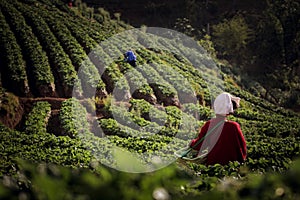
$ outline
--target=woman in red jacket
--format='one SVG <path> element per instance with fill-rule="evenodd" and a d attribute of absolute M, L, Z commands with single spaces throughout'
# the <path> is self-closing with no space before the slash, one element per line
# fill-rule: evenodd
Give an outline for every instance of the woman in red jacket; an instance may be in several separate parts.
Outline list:
<path fill-rule="evenodd" d="M 214 110 L 216 117 L 206 122 L 201 129 L 199 134 L 197 138 L 191 141 L 190 145 L 195 151 L 196 149 L 199 155 L 206 151 L 208 153 L 204 164 L 211 165 L 218 163 L 223 165 L 227 164 L 231 161 L 236 161 L 243 162 L 246 158 L 247 151 L 246 144 L 243 134 L 238 123 L 233 121 L 227 121 L 226 116 L 233 113 L 234 109 L 239 107 L 240 98 L 232 96 L 228 93 L 224 92 L 217 96 L 214 102 Z M 204 136 L 204 140 L 197 145 L 197 141 L 201 140 Z M 206 133 L 210 133 L 207 136 Z M 208 130 L 212 129 L 212 131 Z"/>

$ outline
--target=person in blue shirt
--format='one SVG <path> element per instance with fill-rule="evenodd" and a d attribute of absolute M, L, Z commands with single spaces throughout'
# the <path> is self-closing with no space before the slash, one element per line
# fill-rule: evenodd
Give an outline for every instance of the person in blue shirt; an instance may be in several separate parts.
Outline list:
<path fill-rule="evenodd" d="M 131 51 L 127 51 L 124 55 L 126 63 L 127 62 L 134 67 L 136 67 L 136 55 L 132 52 L 134 51 L 129 50 Z"/>

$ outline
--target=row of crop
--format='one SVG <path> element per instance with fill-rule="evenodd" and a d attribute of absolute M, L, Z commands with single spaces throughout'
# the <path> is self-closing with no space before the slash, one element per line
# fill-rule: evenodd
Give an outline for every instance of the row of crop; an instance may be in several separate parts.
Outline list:
<path fill-rule="evenodd" d="M 214 63 L 210 60 L 209 55 L 202 51 L 200 45 L 199 47 L 195 41 L 194 45 L 190 40 L 190 43 L 185 44 L 184 41 L 178 41 L 173 38 L 170 39 L 162 37 L 156 36 L 157 38 L 156 45 L 161 49 L 161 53 L 157 55 L 160 60 L 167 63 L 169 65 L 176 71 L 186 78 L 190 84 L 191 84 L 197 95 L 203 95 L 206 102 L 210 103 L 210 98 L 218 93 L 224 89 L 222 78 L 217 68 Z M 211 61 L 207 64 L 207 60 Z"/>
<path fill-rule="evenodd" d="M 128 50 L 135 50 L 137 54 L 137 51 L 142 49 L 144 47 L 138 43 L 137 38 L 136 39 L 139 30 L 135 29 L 129 29 L 131 30 L 127 30 L 118 34 L 113 37 L 109 38 L 112 44 L 114 44 L 121 52 L 125 52 Z"/>
<path fill-rule="evenodd" d="M 210 56 L 196 41 L 191 38 L 185 38 L 180 42 L 179 43 L 177 39 L 169 39 L 165 38 L 161 41 L 167 40 L 168 44 L 169 43 L 177 49 L 178 49 L 177 54 L 178 55 L 184 59 L 188 63 L 200 71 L 203 76 L 202 78 L 209 83 L 213 83 L 219 79 L 218 74 L 214 73 L 219 73 L 219 69 L 218 69 L 216 64 L 214 61 Z"/>
<path fill-rule="evenodd" d="M 299 119 L 299 114 L 275 105 L 259 97 L 253 95 L 245 90 L 243 90 L 240 88 L 234 87 L 232 84 L 225 82 L 225 86 L 228 91 L 231 91 L 232 94 L 240 97 L 246 101 L 250 103 L 256 107 L 262 110 L 263 110 L 263 112 L 271 113 L 288 117 L 298 117 Z"/>
<path fill-rule="evenodd" d="M 139 50 L 136 51 L 138 59 L 138 65 L 135 69 L 128 64 L 119 60 L 117 63 L 121 71 L 127 79 L 131 89 L 131 93 L 133 93 L 133 97 L 138 98 L 144 98 L 151 102 L 151 97 L 149 100 L 149 96 L 153 96 L 155 94 L 156 98 L 160 103 L 164 103 L 164 105 L 178 105 L 178 100 L 176 97 L 176 90 L 166 81 L 149 65 L 145 66 L 144 62 L 139 54 L 145 51 L 147 49 L 140 49 L 144 47 L 137 42 L 135 38 L 130 35 L 124 35 L 120 34 L 115 37 L 109 39 L 109 44 L 105 45 L 103 42 L 102 46 L 106 46 L 107 52 L 110 52 L 110 55 L 122 55 L 126 50 L 134 48 Z M 147 97 L 143 97 L 146 93 Z"/>
<path fill-rule="evenodd" d="M 119 147 L 125 148 L 131 151 L 134 151 L 140 153 L 150 152 L 162 150 L 160 149 L 166 146 L 167 146 L 170 141 L 168 141 L 166 142 L 161 140 L 161 138 L 159 138 L 160 140 L 159 141 L 153 140 L 149 140 L 149 138 L 145 139 L 146 138 L 131 137 L 125 138 L 121 138 L 117 136 L 112 136 L 108 138 L 111 140 L 109 141 L 111 141 Z"/>
<path fill-rule="evenodd" d="M 65 23 L 68 28 L 69 29 L 80 44 L 87 53 L 93 50 L 93 49 L 97 44 L 97 42 L 92 39 L 85 30 L 79 29 L 81 28 L 74 23 L 71 23 L 67 21 Z"/>
<path fill-rule="evenodd" d="M 236 111 L 235 116 L 241 118 L 254 120 L 263 121 L 268 124 L 269 130 L 270 136 L 281 135 L 289 135 L 285 132 L 291 132 L 292 134 L 297 132 L 297 124 L 299 123 L 296 116 L 288 111 L 283 110 L 279 108 L 276 108 L 272 105 L 238 88 L 234 87 L 230 84 L 230 89 L 233 93 L 242 98 L 241 108 Z M 193 69 L 194 67 L 183 63 L 176 60 L 177 59 L 172 59 L 172 56 L 166 56 L 161 53 L 160 58 L 168 63 L 171 63 L 172 68 L 173 67 L 187 78 L 191 77 L 196 80 L 200 80 L 201 76 L 205 76 L 205 72 L 201 72 L 197 69 Z M 290 119 L 284 119 L 281 115 L 289 116 L 294 118 Z M 181 46 L 180 50 L 185 51 L 186 49 L 182 45 L 178 45 Z M 159 40 L 160 43 L 164 41 L 163 45 L 167 45 L 166 44 L 165 40 Z M 213 80 L 217 78 L 221 74 L 216 74 L 216 76 Z M 204 52 L 202 58 L 208 55 Z M 209 61 L 208 57 L 204 63 L 205 64 Z M 185 52 L 186 58 L 189 52 Z M 197 54 L 201 54 L 200 49 L 197 53 Z M 210 68 L 214 69 L 213 64 Z M 224 87 L 227 83 L 228 82 L 224 82 Z M 184 75 L 184 73 L 188 73 L 188 75 Z M 271 129 L 274 129 L 272 134 Z M 276 130 L 279 130 L 276 135 Z M 198 83 L 201 85 L 201 82 Z M 210 67 L 206 66 L 208 68 Z"/>
<path fill-rule="evenodd" d="M 39 2 L 43 2 L 42 3 L 47 5 L 53 8 L 55 8 L 63 12 L 70 14 L 74 13 L 68 8 L 67 1 L 55 0 L 50 1 L 44 0 L 38 0 Z"/>
<path fill-rule="evenodd" d="M 153 90 L 157 98 L 159 103 L 163 103 L 165 105 L 172 105 L 172 102 L 168 102 L 173 99 L 174 103 L 178 100 L 178 96 L 176 91 L 174 87 L 162 78 L 159 73 L 147 64 L 143 65 L 139 66 L 136 68 L 147 80 L 150 86 Z"/>
<path fill-rule="evenodd" d="M 32 93 L 36 93 L 36 95 L 45 96 L 53 96 L 55 91 L 54 79 L 47 56 L 36 36 L 33 33 L 31 28 L 27 25 L 25 20 L 21 13 L 15 9 L 13 5 L 5 1 L 1 1 L 1 8 L 6 18 L 13 30 L 17 38 L 19 44 L 23 47 L 22 51 L 25 59 L 27 61 L 26 65 L 29 79 L 30 77 L 29 83 L 31 82 L 35 89 L 31 89 Z"/>
<path fill-rule="evenodd" d="M 106 135 L 110 142 L 117 148 L 122 148 L 130 152 L 136 153 L 135 155 L 145 162 L 149 162 L 154 161 L 150 159 L 154 157 L 154 156 L 158 156 L 165 159 L 170 159 L 170 158 L 174 159 L 174 152 L 179 149 L 184 147 L 187 145 L 187 141 L 181 139 L 176 137 L 156 134 L 151 133 L 147 132 L 141 132 L 122 125 L 112 119 L 101 119 L 100 122 L 101 127 L 105 133 L 111 133 Z M 111 135 L 109 134 L 114 133 Z"/>
<path fill-rule="evenodd" d="M 106 32 L 105 32 L 99 27 L 95 28 L 91 25 L 95 23 L 96 22 L 92 22 L 85 20 L 78 21 L 78 16 L 70 17 L 71 16 L 66 16 L 64 17 L 68 17 L 68 20 L 65 22 L 68 23 L 72 22 L 72 24 L 76 24 L 76 28 L 77 27 L 84 32 L 88 34 L 90 38 L 91 38 L 99 44 L 102 41 L 106 38 L 108 37 Z"/>
<path fill-rule="evenodd" d="M 208 114 L 204 110 L 198 109 L 196 104 L 194 108 L 185 103 L 182 109 L 180 109 L 174 106 L 169 106 L 162 108 L 158 108 L 150 104 L 144 100 L 133 99 L 129 101 L 131 105 L 129 109 L 132 114 L 136 117 L 141 117 L 149 121 L 154 122 L 160 125 L 160 126 L 164 125 L 168 128 L 181 129 L 186 129 L 188 125 L 191 130 L 195 130 L 196 126 L 198 126 L 200 121 L 198 116 L 195 116 L 198 114 L 202 116 L 202 120 Z"/>
<path fill-rule="evenodd" d="M 258 105 L 253 104 L 242 98 L 240 104 L 242 105 L 235 111 L 233 116 L 229 118 L 240 123 L 245 131 L 252 134 L 263 134 L 270 137 L 276 137 L 299 136 L 300 131 L 299 127 L 300 123 L 300 118 L 296 116 L 292 116 L 288 117 L 279 113 L 273 112 L 275 111 L 265 109 Z"/>
<path fill-rule="evenodd" d="M 60 17 L 62 17 L 66 23 L 74 24 L 78 27 L 79 25 L 81 30 L 85 30 L 90 36 L 98 42 L 102 41 L 104 37 L 105 33 L 100 29 L 101 25 L 95 21 L 93 22 L 80 16 L 78 12 L 76 10 L 68 8 L 67 3 L 63 1 L 55 0 L 56 1 L 38 0 L 31 0 L 29 1 L 25 0 L 21 0 L 24 6 L 26 4 L 32 7 L 39 7 L 41 3 L 42 3 L 42 7 L 39 8 L 50 10 L 51 10 L 56 13 L 59 13 Z M 98 25 L 93 25 L 96 24 Z"/>
<path fill-rule="evenodd" d="M 190 38 L 183 37 L 180 43 L 177 38 L 170 39 L 161 37 L 158 41 L 159 44 L 162 43 L 161 45 L 166 45 L 167 42 L 169 47 L 178 50 L 169 52 L 174 56 L 169 56 L 165 57 L 168 61 L 171 58 L 173 58 L 171 62 L 173 62 L 172 66 L 174 66 L 176 70 L 181 71 L 184 76 L 191 82 L 195 82 L 196 89 L 197 91 L 197 84 L 200 90 L 204 87 L 204 89 L 209 88 L 211 96 L 216 96 L 220 91 L 224 90 L 224 85 L 222 76 L 214 61 L 204 49 L 195 41 Z"/>
<path fill-rule="evenodd" d="M 1 77 L 3 86 L 6 88 L 10 88 L 11 91 L 18 95 L 24 96 L 28 94 L 30 90 L 27 77 L 25 65 L 25 61 L 23 60 L 21 48 L 18 44 L 14 34 L 10 29 L 10 28 L 6 21 L 4 16 L 0 9 L 0 28 L 1 26 L 0 33 L 0 47 L 2 50 L 0 57 L 2 66 L 1 69 L 1 73 L 6 75 Z"/>
<path fill-rule="evenodd" d="M 187 80 L 186 78 L 182 76 L 179 72 L 173 70 L 169 65 L 161 63 L 150 63 L 151 68 L 152 67 L 167 81 L 177 90 L 178 96 L 180 103 L 192 103 L 192 102 L 196 103 L 196 94 L 192 86 Z"/>
<path fill-rule="evenodd" d="M 185 104 L 183 104 L 182 109 L 183 112 L 194 117 L 196 119 L 202 121 L 200 120 L 205 120 L 205 121 L 210 119 L 215 115 L 212 109 L 206 106 L 203 106 L 199 104 L 189 103 Z"/>
<path fill-rule="evenodd" d="M 113 120 L 116 120 L 116 122 L 137 131 L 142 132 L 147 132 L 155 134 L 163 134 L 171 136 L 172 135 L 176 135 L 176 134 L 178 130 L 170 125 L 169 127 L 166 127 L 167 117 L 166 115 L 162 116 L 159 116 L 162 118 L 157 118 L 151 117 L 151 119 L 147 120 L 143 118 L 138 116 L 133 112 L 128 112 L 125 108 L 117 106 L 111 106 L 110 110 L 112 114 Z M 108 129 L 106 133 L 110 134 Z M 162 112 L 160 113 L 164 114 L 166 113 Z M 111 131 L 114 132 L 116 131 Z"/>
<path fill-rule="evenodd" d="M 25 129 L 24 131 L 28 134 L 35 134 L 46 133 L 47 131 L 48 120 L 50 116 L 51 112 L 51 105 L 47 102 L 37 102 L 33 107 L 29 114 L 28 115 L 25 122 Z"/>
<path fill-rule="evenodd" d="M 101 90 L 105 90 L 105 85 L 102 80 L 95 66 L 91 61 L 83 49 L 77 41 L 73 36 L 70 31 L 61 20 L 57 20 L 56 16 L 58 13 L 44 9 L 40 8 L 33 8 L 47 23 L 59 41 L 62 45 L 65 51 L 69 56 L 76 70 L 78 70 L 79 80 L 80 78 L 82 88 L 85 96 L 91 96 L 95 94 L 95 90 L 97 89 Z"/>
<path fill-rule="evenodd" d="M 241 107 L 235 111 L 234 115 L 239 118 L 248 119 L 246 120 L 254 121 L 258 121 L 258 124 L 263 123 L 271 123 L 280 126 L 284 127 L 291 130 L 294 129 L 295 134 L 299 128 L 296 128 L 299 126 L 300 122 L 299 118 L 297 115 L 288 117 L 285 116 L 275 112 L 274 111 L 265 109 L 257 105 L 252 104 L 242 99 L 241 102 Z M 277 129 L 280 132 L 285 131 L 282 129 L 278 129 L 274 128 L 274 132 L 275 130 L 277 133 Z"/>
<path fill-rule="evenodd" d="M 165 48 L 160 46 L 157 43 L 157 35 L 153 35 L 146 32 L 146 28 L 142 27 L 141 30 L 141 32 L 137 35 L 136 39 L 140 45 L 147 49 L 155 49 L 159 51 L 163 50 Z"/>
<path fill-rule="evenodd" d="M 89 31 L 86 30 L 81 26 L 73 21 L 66 20 L 65 17 L 58 15 L 56 15 L 56 19 L 59 20 L 63 21 L 68 28 L 71 32 L 72 34 L 77 40 L 83 48 L 85 52 L 89 53 L 89 52 L 93 50 L 93 49 L 97 44 L 97 43 L 94 39 L 89 36 Z"/>
<path fill-rule="evenodd" d="M 129 136 L 125 133 L 123 133 L 118 124 L 127 130 L 127 129 L 131 129 L 141 133 L 136 135 L 142 135 L 142 133 L 149 134 L 147 133 L 176 137 L 184 139 L 190 139 L 194 137 L 197 133 L 197 131 L 202 122 L 197 121 L 194 117 L 188 114 L 183 112 L 176 107 L 172 106 L 167 107 L 163 110 L 160 110 L 151 105 L 148 109 L 145 107 L 149 103 L 144 100 L 133 99 L 130 101 L 132 105 L 128 108 L 120 104 L 116 105 L 112 105 L 109 107 L 110 119 L 100 119 L 104 133 L 108 135 L 119 135 L 123 137 Z"/>
<path fill-rule="evenodd" d="M 112 93 L 116 100 L 129 99 L 131 96 L 130 92 L 130 88 L 127 81 L 123 76 L 123 75 L 118 67 L 118 66 L 111 57 L 109 57 L 101 46 L 97 46 L 89 55 L 90 58 L 95 65 L 97 69 L 99 74 L 101 74 L 101 77 L 103 81 L 106 85 L 106 90 L 110 93 Z"/>
<path fill-rule="evenodd" d="M 130 91 L 132 95 L 133 98 L 142 99 L 144 99 L 148 101 L 153 104 L 157 103 L 156 102 L 156 98 L 152 89 L 149 85 L 147 81 L 143 76 L 141 76 L 143 75 L 130 65 L 126 63 L 122 62 L 120 62 L 119 65 L 119 67 L 123 73 L 124 78 L 126 79 L 130 87 Z"/>
<path fill-rule="evenodd" d="M 58 137 L 52 134 L 41 132 L 38 134 L 34 134 L 37 132 L 34 130 L 28 134 L 24 132 L 21 132 L 9 129 L 6 127 L 0 124 L 0 145 L 1 149 L 0 154 L 1 167 L 0 176 L 12 174 L 15 175 L 17 170 L 15 167 L 16 159 L 21 159 L 30 161 L 34 162 L 38 162 L 55 163 L 63 166 L 76 167 L 87 167 L 90 162 L 91 158 L 90 152 L 87 151 L 83 146 L 81 141 L 76 139 L 72 139 L 66 136 L 60 136 Z"/>
<path fill-rule="evenodd" d="M 85 135 L 90 134 L 89 125 L 88 121 L 87 120 L 87 113 L 86 109 L 82 106 L 78 100 L 74 98 L 70 98 L 62 103 L 59 116 L 60 121 L 62 130 L 62 135 L 66 135 L 75 138 L 73 137 L 78 137 L 81 135 Z"/>
<path fill-rule="evenodd" d="M 157 63 L 161 62 L 161 58 L 160 60 L 159 55 L 163 53 L 163 50 L 156 46 L 154 42 L 149 37 L 148 39 L 147 35 L 140 34 L 138 38 L 136 39 L 139 43 L 137 44 L 142 47 L 136 50 L 138 57 L 137 55 L 137 59 L 141 65 L 146 63 L 150 64 L 151 63 Z M 145 43 L 140 41 L 142 40 L 143 42 L 144 40 L 148 42 Z M 149 45 L 148 43 L 153 43 L 153 45 Z M 133 37 L 133 41 L 135 41 Z"/>
<path fill-rule="evenodd" d="M 25 4 L 16 4 L 17 7 L 22 13 L 25 18 L 31 25 L 35 34 L 39 39 L 44 48 L 47 52 L 51 66 L 56 73 L 58 78 L 56 81 L 57 92 L 61 97 L 65 96 L 70 97 L 72 94 L 73 87 L 75 82 L 78 82 L 78 78 L 75 70 L 69 57 L 64 51 L 62 47 L 50 29 L 48 25 L 36 12 L 32 11 L 30 7 Z"/>
<path fill-rule="evenodd" d="M 186 79 L 195 92 L 197 96 L 202 102 L 206 102 L 210 105 L 211 97 L 214 96 L 224 88 L 222 79 L 218 73 L 218 69 L 214 65 L 210 66 L 205 66 L 207 65 L 206 60 L 209 60 L 208 56 L 203 51 L 197 52 L 192 52 L 197 50 L 184 45 L 177 41 L 177 42 L 173 39 L 164 38 L 158 35 L 140 34 L 138 39 L 142 45 L 148 49 L 146 50 L 137 50 L 138 54 L 145 60 L 149 63 L 153 63 L 158 62 L 164 69 L 164 65 L 171 66 L 174 70 L 176 72 Z M 148 41 L 145 45 L 143 41 Z M 198 55 L 199 58 L 195 57 L 195 54 Z M 205 65 L 200 60 L 204 60 Z"/>
<path fill-rule="evenodd" d="M 98 43 L 99 43 L 107 38 L 108 38 L 116 34 L 116 27 L 113 25 L 109 23 L 102 23 L 98 21 L 100 20 L 92 20 L 84 18 L 83 18 L 76 13 L 76 9 L 75 11 L 71 12 L 72 15 L 64 13 L 60 13 L 63 17 L 67 17 L 68 18 L 68 22 L 71 22 L 77 26 L 81 28 L 80 29 L 85 31 L 88 35 Z M 96 14 L 95 12 L 94 16 L 96 17 L 100 16 L 100 14 Z M 83 20 L 78 20 L 78 18 L 80 18 Z"/>
<path fill-rule="evenodd" d="M 138 130 L 133 129 L 130 127 L 125 125 L 119 124 L 116 120 L 112 118 L 107 118 L 109 119 L 100 119 L 99 122 L 101 129 L 105 135 L 117 135 L 117 136 L 125 138 L 130 137 L 146 137 L 152 134 L 149 132 L 141 132 Z"/>
<path fill-rule="evenodd" d="M 260 135 L 256 135 L 250 136 L 250 134 L 247 138 L 247 159 L 245 163 L 252 170 L 256 169 L 261 171 L 265 171 L 272 170 L 281 172 L 289 168 L 291 161 L 300 156 L 299 137 L 276 138 Z"/>
<path fill-rule="evenodd" d="M 136 137 L 147 138 L 154 135 L 169 137 L 176 138 L 183 140 L 186 140 L 185 143 L 187 145 L 189 141 L 188 140 L 194 137 L 196 133 L 192 131 L 187 129 L 177 130 L 173 128 L 159 127 L 160 129 L 154 129 L 158 126 L 151 127 L 152 123 L 147 127 L 143 130 L 137 130 L 129 126 L 120 124 L 118 121 L 112 118 L 107 118 L 109 119 L 100 119 L 99 121 L 101 129 L 105 135 L 110 136 L 118 136 L 123 138 Z M 146 129 L 151 130 L 148 132 L 146 132 Z M 153 132 L 149 132 L 152 131 L 158 131 L 157 133 Z"/>
<path fill-rule="evenodd" d="M 265 121 L 247 120 L 240 118 L 229 117 L 232 119 L 238 122 L 242 125 L 242 129 L 246 132 L 244 133 L 263 135 L 270 137 L 275 137 L 284 138 L 290 136 L 295 137 L 299 136 L 299 121 L 292 121 L 294 120 L 288 121 L 284 121 L 281 123 L 279 123 L 271 121 Z"/>
<path fill-rule="evenodd" d="M 159 158 L 160 162 L 162 162 L 158 164 L 162 164 L 165 162 L 173 162 L 177 159 L 174 156 L 174 152 L 185 146 L 186 146 L 186 141 L 171 137 L 156 135 L 145 137 L 130 137 L 124 138 L 117 136 L 108 136 L 109 141 L 113 143 L 116 147 L 125 149 L 132 153 L 138 158 L 144 162 L 142 163 L 152 164 Z"/>
<path fill-rule="evenodd" d="M 104 50 L 107 55 L 115 61 L 120 59 L 127 50 L 123 49 L 123 44 L 119 41 L 120 39 L 117 34 L 116 36 L 112 36 L 112 37 L 105 40 L 100 43 L 101 48 Z"/>
<path fill-rule="evenodd" d="M 74 98 L 70 98 L 63 102 L 59 113 L 59 117 L 62 137 L 66 137 L 71 138 L 75 141 L 80 140 L 81 146 L 87 152 L 91 155 L 90 159 L 96 159 L 103 164 L 110 165 L 115 165 L 115 161 L 112 157 L 113 151 L 112 153 L 112 148 L 114 145 L 105 138 L 98 137 L 100 136 L 104 137 L 104 134 L 100 132 L 100 127 L 95 128 L 99 136 L 94 136 L 96 133 L 92 133 L 90 129 L 91 127 L 90 121 L 88 121 L 88 114 L 86 109 L 79 100 Z"/>
<path fill-rule="evenodd" d="M 128 100 L 131 96 L 129 89 L 129 86 L 126 80 L 121 78 L 122 74 L 114 63 L 113 59 L 109 56 L 104 51 L 101 47 L 102 46 L 97 45 L 89 54 L 89 58 L 93 64 L 94 64 L 100 75 L 102 80 L 106 87 L 105 86 L 106 91 L 107 91 L 106 95 L 102 95 L 103 96 L 107 96 L 107 93 L 108 93 L 112 94 L 113 92 L 116 100 L 124 100 L 124 99 Z M 97 91 L 96 96 L 99 97 L 98 93 Z M 114 89 L 117 92 L 114 93 Z"/>
<path fill-rule="evenodd" d="M 201 106 L 198 104 L 183 104 L 182 108 L 180 109 L 174 106 L 162 107 L 156 107 L 152 105 L 144 100 L 135 99 L 131 99 L 130 102 L 131 105 L 129 109 L 132 114 L 136 117 L 141 117 L 149 121 L 154 122 L 160 125 L 163 125 L 167 127 L 172 127 L 176 129 L 187 130 L 192 133 L 196 134 L 196 129 L 203 124 L 203 120 L 209 120 L 213 115 L 212 110 L 207 107 Z"/>
<path fill-rule="evenodd" d="M 157 54 L 155 49 L 145 49 L 145 48 L 137 50 L 137 53 L 141 60 L 142 66 L 146 65 L 148 70 L 156 71 L 155 75 L 159 73 L 160 79 L 165 80 L 168 84 L 174 86 L 172 87 L 176 89 L 181 103 L 185 103 L 196 102 L 196 98 L 204 98 L 201 100 L 210 102 L 210 94 L 207 88 L 202 87 L 203 82 L 199 76 L 199 72 L 197 75 L 198 77 L 193 76 L 187 72 L 189 70 L 183 70 L 179 68 L 174 65 L 174 59 L 176 58 L 171 59 L 164 54 L 167 53 L 160 50 Z M 161 59 L 167 57 L 169 59 Z M 145 64 L 146 61 L 149 64 Z M 180 65 L 177 62 L 176 65 Z M 148 77 L 150 76 L 145 76 Z"/>
<path fill-rule="evenodd" d="M 197 70 L 192 66 L 188 66 L 175 60 L 175 59 L 170 57 L 170 55 L 163 55 L 159 57 L 161 58 L 160 59 L 164 61 L 170 66 L 174 69 L 173 70 L 182 75 L 190 84 L 199 99 L 200 104 L 205 104 L 210 105 L 210 102 L 213 95 L 213 91 L 211 90 L 217 90 L 214 88 L 215 86 L 210 85 L 205 81 L 204 81 L 202 77 L 206 75 L 205 74 L 201 74 L 201 72 Z M 221 91 L 222 87 L 218 87 L 221 89 L 218 91 Z"/>
<path fill-rule="evenodd" d="M 174 67 L 175 70 L 179 71 L 183 75 L 190 81 L 192 81 L 196 83 L 202 88 L 207 88 L 208 86 L 208 84 L 203 77 L 205 77 L 207 74 L 204 73 L 204 71 L 200 71 L 197 67 L 192 64 L 194 63 L 190 63 L 183 61 L 180 60 L 185 59 L 184 56 L 182 59 L 178 58 L 178 57 L 182 56 L 180 55 L 174 54 L 173 52 L 164 52 L 163 54 L 159 55 L 159 58 L 170 64 L 170 66 Z"/>
<path fill-rule="evenodd" d="M 124 25 L 115 20 L 114 20 L 109 17 L 103 16 L 106 15 L 100 12 L 102 11 L 96 10 L 92 7 L 82 8 L 84 7 L 82 3 L 78 2 L 73 3 L 73 8 L 69 8 L 66 3 L 64 3 L 58 0 L 54 0 L 56 1 L 52 2 L 52 9 L 60 13 L 64 17 L 73 22 L 79 24 L 81 24 L 89 35 L 98 42 L 102 41 L 104 39 L 117 33 L 118 29 L 123 30 L 124 28 L 120 25 Z M 78 18 L 81 18 L 80 23 L 78 23 Z M 46 3 L 46 0 L 42 1 Z M 99 20 L 103 18 L 105 20 Z"/>

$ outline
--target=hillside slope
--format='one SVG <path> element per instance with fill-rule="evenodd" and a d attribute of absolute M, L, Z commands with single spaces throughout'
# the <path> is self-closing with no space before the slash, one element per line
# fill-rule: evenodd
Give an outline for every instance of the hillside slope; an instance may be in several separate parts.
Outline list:
<path fill-rule="evenodd" d="M 164 35 L 155 36 L 149 39 L 146 31 L 138 32 L 137 38 L 127 32 L 127 36 L 112 37 L 128 28 L 122 22 L 95 20 L 102 18 L 95 13 L 93 20 L 87 18 L 76 8 L 70 9 L 60 1 L 34 0 L 0 0 L 0 45 L 1 49 L 0 62 L 1 66 L 0 117 L 2 124 L 0 128 L 1 161 L 0 176 L 18 174 L 16 158 L 39 162 L 53 163 L 74 168 L 89 168 L 91 161 L 97 160 L 102 164 L 113 168 L 131 172 L 135 170 L 150 171 L 161 168 L 175 161 L 173 152 L 184 146 L 196 135 L 199 126 L 214 115 L 210 107 L 212 98 L 220 91 L 225 90 L 241 98 L 241 107 L 230 119 L 239 122 L 246 139 L 248 148 L 248 158 L 244 164 L 252 171 L 266 171 L 270 170 L 281 172 L 288 169 L 293 159 L 300 155 L 299 145 L 300 119 L 298 114 L 280 108 L 239 88 L 230 77 L 220 70 L 225 67 L 217 61 L 212 71 L 209 66 L 214 63 L 202 48 L 197 49 L 182 42 Z M 138 59 L 136 68 L 123 61 L 123 52 L 134 47 Z M 196 173 L 205 168 L 201 165 L 189 165 L 188 169 Z M 230 166 L 224 166 L 233 169 L 226 174 L 224 170 L 218 176 L 229 175 L 237 170 Z M 135 166 L 127 165 L 126 155 L 131 160 Z M 207 171 L 217 169 L 220 165 L 215 168 L 206 167 Z M 209 173 L 200 176 L 207 177 Z"/>

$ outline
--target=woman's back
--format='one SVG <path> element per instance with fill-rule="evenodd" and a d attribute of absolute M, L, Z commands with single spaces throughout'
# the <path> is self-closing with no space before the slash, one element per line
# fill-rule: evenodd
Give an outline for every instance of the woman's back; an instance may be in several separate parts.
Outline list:
<path fill-rule="evenodd" d="M 228 163 L 230 161 L 236 161 L 243 162 L 246 157 L 246 142 L 242 133 L 240 126 L 237 122 L 229 121 L 225 121 L 222 125 L 217 128 L 206 137 L 204 141 L 199 144 L 195 149 L 201 151 L 204 149 L 208 148 L 208 153 L 207 158 L 205 164 L 212 165 L 218 163 L 223 165 Z M 192 141 L 191 146 L 192 146 L 199 140 L 206 135 L 208 129 L 212 129 L 218 123 L 219 119 L 213 119 L 209 121 L 202 127 L 198 137 Z"/>

